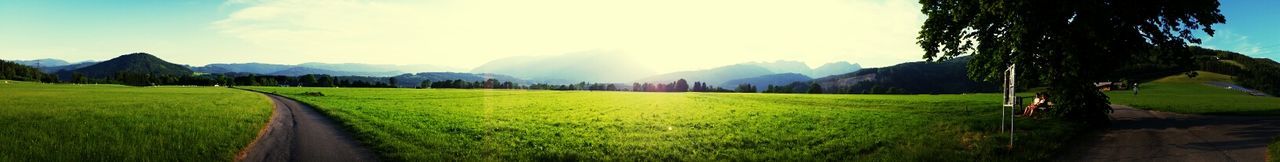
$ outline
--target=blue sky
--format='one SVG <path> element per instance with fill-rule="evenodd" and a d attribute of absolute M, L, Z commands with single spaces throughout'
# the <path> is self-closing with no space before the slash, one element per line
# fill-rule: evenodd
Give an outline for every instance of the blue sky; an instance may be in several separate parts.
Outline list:
<path fill-rule="evenodd" d="M 5 35 L 0 41 L 0 58 L 15 59 L 56 58 L 72 61 L 99 60 L 109 59 L 122 54 L 137 52 L 162 53 L 179 57 L 186 61 L 201 62 L 195 60 L 222 61 L 250 61 L 247 59 L 222 58 L 217 56 L 221 53 L 241 52 L 253 53 L 252 46 L 220 34 L 214 29 L 209 27 L 209 23 L 226 17 L 232 10 L 222 6 L 223 1 L 201 1 L 161 0 L 133 1 L 125 3 L 103 0 L 65 1 L 45 1 L 5 0 L 0 2 L 0 25 L 0 35 Z"/>
<path fill-rule="evenodd" d="M 1280 7 L 1280 1 L 1268 0 L 1224 0 L 1219 8 L 1227 19 L 1227 23 L 1216 25 L 1215 28 L 1219 32 L 1212 38 L 1206 38 L 1203 46 L 1218 49 L 1238 52 L 1256 57 L 1262 57 L 1274 59 L 1280 58 L 1280 31 L 1277 30 L 1280 25 L 1280 13 L 1276 7 Z"/>
<path fill-rule="evenodd" d="M 405 64 L 433 64 L 468 69 L 491 60 L 523 55 L 553 55 L 586 51 L 606 51 L 630 55 L 659 72 L 699 69 L 750 61 L 795 60 L 815 66 L 828 62 L 847 61 L 873 67 L 920 60 L 921 51 L 913 39 L 924 18 L 914 0 L 810 0 L 804 1 L 670 0 L 616 1 L 580 0 L 456 0 L 410 1 L 243 0 L 223 1 L 201 0 L 147 0 L 131 1 L 81 0 L 0 0 L 0 59 L 25 59 L 54 58 L 72 61 L 103 60 L 130 52 L 149 52 L 173 62 L 198 66 L 210 63 L 256 62 L 290 64 L 307 62 Z M 1235 51 L 1258 57 L 1280 58 L 1280 32 L 1274 32 L 1280 16 L 1272 7 L 1280 6 L 1280 2 L 1261 0 L 1251 1 L 1227 0 L 1221 7 L 1229 22 L 1215 26 L 1219 33 L 1214 38 L 1206 38 L 1203 45 L 1211 48 Z"/>

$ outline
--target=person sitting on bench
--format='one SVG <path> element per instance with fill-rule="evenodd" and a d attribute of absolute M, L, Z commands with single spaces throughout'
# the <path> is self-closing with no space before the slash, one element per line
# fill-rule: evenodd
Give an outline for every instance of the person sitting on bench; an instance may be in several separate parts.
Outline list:
<path fill-rule="evenodd" d="M 1048 104 L 1047 94 L 1043 92 L 1037 92 L 1033 102 L 1024 109 L 1023 116 L 1025 116 L 1029 117 L 1033 115 L 1035 111 L 1035 110 L 1043 108 L 1049 105 Z"/>

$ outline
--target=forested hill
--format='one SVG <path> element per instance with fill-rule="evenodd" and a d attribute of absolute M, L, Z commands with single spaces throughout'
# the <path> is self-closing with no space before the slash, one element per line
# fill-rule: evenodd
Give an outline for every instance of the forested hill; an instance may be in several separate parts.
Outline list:
<path fill-rule="evenodd" d="M 1191 52 L 1196 63 L 1190 68 L 1196 68 L 1200 70 L 1212 72 L 1234 76 L 1233 80 L 1238 84 L 1246 87 L 1263 91 L 1270 94 L 1280 94 L 1280 64 L 1273 60 L 1264 58 L 1255 58 L 1235 52 L 1202 48 L 1198 47 L 1193 47 L 1188 51 Z"/>
<path fill-rule="evenodd" d="M 90 77 L 100 78 L 107 77 L 117 77 L 117 75 L 131 75 L 135 74 L 140 75 L 165 76 L 189 76 L 194 72 L 185 66 L 168 62 L 150 54 L 144 53 L 134 53 L 121 56 L 83 68 L 72 70 L 71 73 L 78 73 Z"/>
<path fill-rule="evenodd" d="M 881 94 L 939 94 L 960 93 L 993 92 L 998 91 L 998 84 L 980 82 L 971 80 L 967 74 L 967 62 L 971 59 L 968 57 L 962 57 L 943 62 L 910 62 L 887 67 L 863 69 L 855 72 L 815 79 L 811 82 L 820 86 L 823 93 L 858 93 Z M 810 89 L 808 88 L 787 88 L 791 89 Z"/>

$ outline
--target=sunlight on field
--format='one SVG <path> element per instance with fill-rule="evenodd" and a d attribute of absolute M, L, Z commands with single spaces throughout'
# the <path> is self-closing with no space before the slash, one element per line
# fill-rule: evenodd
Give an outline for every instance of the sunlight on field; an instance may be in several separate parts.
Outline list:
<path fill-rule="evenodd" d="M 964 159 L 979 160 L 1045 160 L 1053 153 L 1048 151 L 1061 147 L 1074 127 L 1056 120 L 1028 120 L 1020 122 L 1017 149 L 1008 157 L 1007 134 L 998 133 L 999 95 L 811 95 L 789 94 L 678 93 L 429 89 L 252 87 L 251 89 L 282 94 L 314 105 L 352 128 L 359 138 L 390 160 L 421 161 L 456 160 L 504 160 L 527 159 L 554 160 L 683 160 L 697 161 L 714 160 L 889 160 L 928 161 Z M 322 92 L 324 96 L 300 95 L 304 92 Z"/>
<path fill-rule="evenodd" d="M 0 121 L 0 155 L 0 161 L 231 161 L 235 154 L 255 137 L 271 113 L 269 101 L 261 95 L 234 89 L 203 87 L 132 87 L 116 85 L 93 85 L 47 84 L 25 82 L 5 81 L 0 86 Z"/>
<path fill-rule="evenodd" d="M 1198 83 L 1176 82 L 1169 83 L 1156 83 L 1142 84 L 1138 95 L 1134 95 L 1132 91 L 1113 91 L 1107 93 L 1113 104 L 1122 104 L 1131 106 L 1136 108 L 1180 113 L 1201 114 L 1259 116 L 1280 115 L 1280 98 L 1260 96 L 1252 96 L 1245 92 L 1206 85 Z"/>
<path fill-rule="evenodd" d="M 1158 79 L 1151 82 L 1156 83 L 1197 83 L 1216 82 L 1220 82 L 1233 83 L 1233 77 L 1228 75 L 1204 71 L 1196 71 L 1198 75 L 1195 77 L 1189 77 L 1185 75 L 1174 75 Z"/>

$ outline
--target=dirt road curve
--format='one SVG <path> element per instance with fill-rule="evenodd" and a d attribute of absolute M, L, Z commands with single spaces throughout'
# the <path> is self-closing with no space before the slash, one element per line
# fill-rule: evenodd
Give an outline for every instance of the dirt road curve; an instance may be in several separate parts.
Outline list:
<path fill-rule="evenodd" d="M 237 157 L 237 161 L 257 162 L 262 161 L 303 161 L 307 162 L 320 161 L 337 161 L 341 162 L 364 161 L 377 161 L 376 157 L 368 150 L 364 148 L 347 133 L 342 131 L 341 127 L 336 122 L 312 108 L 287 98 L 271 94 L 263 94 L 271 99 L 274 105 L 274 112 L 266 128 L 259 133 L 259 137 Z"/>
<path fill-rule="evenodd" d="M 1191 161 L 1201 162 L 1224 161 L 1265 161 L 1266 147 L 1272 138 L 1280 134 L 1280 118 L 1192 115 L 1142 110 L 1120 105 L 1113 105 L 1115 112 L 1111 115 L 1114 123 L 1111 128 L 1103 133 L 1087 138 L 1081 146 L 1074 149 L 1063 157 L 1063 161 Z"/>

